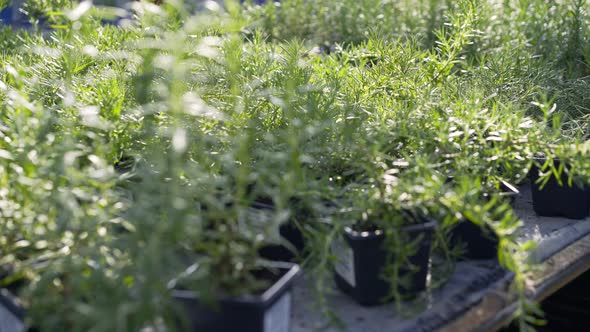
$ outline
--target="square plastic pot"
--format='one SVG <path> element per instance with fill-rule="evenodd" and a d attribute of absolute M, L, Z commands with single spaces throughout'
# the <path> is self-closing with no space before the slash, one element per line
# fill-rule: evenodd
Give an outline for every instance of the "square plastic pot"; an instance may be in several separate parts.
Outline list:
<path fill-rule="evenodd" d="M 182 290 L 174 290 L 172 296 L 180 305 L 188 321 L 189 327 L 186 332 L 233 332 L 237 331 L 248 332 L 289 332 L 292 301 L 292 286 L 300 272 L 299 265 L 287 263 L 276 263 L 271 266 L 280 271 L 278 279 L 260 295 L 253 295 L 220 299 L 216 308 L 211 308 L 200 301 L 198 295 L 192 291 Z"/>
<path fill-rule="evenodd" d="M 301 229 L 296 221 L 291 220 L 284 223 L 279 226 L 279 233 L 282 239 L 288 242 L 290 246 L 279 244 L 272 244 L 266 245 L 259 250 L 259 255 L 263 258 L 273 261 L 290 262 L 296 262 L 305 247 L 305 238 Z M 266 199 L 267 200 L 262 199 L 252 203 L 252 207 L 256 209 L 267 210 L 273 210 L 274 206 L 272 200 Z M 313 218 L 306 212 L 300 213 L 296 216 L 301 220 L 312 220 Z M 294 205 L 299 204 L 300 200 L 292 198 L 289 202 Z M 329 206 L 330 202 L 326 202 L 326 205 Z"/>
<path fill-rule="evenodd" d="M 539 170 L 534 164 L 530 173 L 533 208 L 536 214 L 540 216 L 555 217 L 563 217 L 571 219 L 584 219 L 590 215 L 590 184 L 581 187 L 575 184 L 571 187 L 567 185 L 568 179 L 566 174 L 562 174 L 561 180 L 564 186 L 560 186 L 557 180 L 553 175 L 542 189 L 536 182 L 539 178 Z M 560 161 L 554 159 L 554 166 L 559 167 Z M 537 159 L 542 164 L 546 161 L 543 159 Z"/>
<path fill-rule="evenodd" d="M 299 253 L 303 251 L 305 244 L 303 234 L 299 228 L 292 221 L 284 224 L 279 227 L 279 233 L 282 238 L 290 243 L 293 248 L 289 249 L 286 245 L 276 244 L 266 245 L 259 250 L 259 255 L 263 258 L 274 261 L 293 262 L 297 259 Z M 295 248 L 295 252 L 291 250 Z"/>
<path fill-rule="evenodd" d="M 25 313 L 23 309 L 17 304 L 14 298 L 10 292 L 6 289 L 0 289 L 0 331 L 5 332 L 25 332 L 26 328 L 24 322 L 24 317 Z"/>
<path fill-rule="evenodd" d="M 369 306 L 383 304 L 386 298 L 391 292 L 391 284 L 382 279 L 382 268 L 393 261 L 388 261 L 389 254 L 385 247 L 385 235 L 381 232 L 357 232 L 345 227 L 344 241 L 335 241 L 332 246 L 332 252 L 338 259 L 334 272 L 336 285 L 344 292 L 348 294 L 357 302 L 362 305 Z M 410 283 L 399 290 L 404 297 L 412 297 L 426 289 L 426 280 L 428 272 L 432 235 L 436 224 L 433 220 L 428 222 L 405 227 L 401 230 L 412 240 L 421 237 L 418 249 L 409 259 L 410 263 L 419 269 L 415 272 L 402 266 L 399 272 L 402 277 L 412 273 Z"/>
<path fill-rule="evenodd" d="M 449 234 L 449 238 L 451 246 L 463 245 L 465 250 L 463 254 L 460 258 L 463 259 L 477 260 L 490 259 L 497 259 L 499 242 L 498 236 L 490 226 L 479 226 L 468 220 L 461 220 L 452 227 Z"/>

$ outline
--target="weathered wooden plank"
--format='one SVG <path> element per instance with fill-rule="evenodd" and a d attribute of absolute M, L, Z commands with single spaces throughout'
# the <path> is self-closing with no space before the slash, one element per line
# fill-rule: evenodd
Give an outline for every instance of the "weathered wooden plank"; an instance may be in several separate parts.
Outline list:
<path fill-rule="evenodd" d="M 530 298 L 540 301 L 552 294 L 582 274 L 590 269 L 590 235 L 586 235 L 581 239 L 568 246 L 542 263 L 530 277 Z M 495 297 L 493 290 L 484 297 L 483 301 L 465 313 L 455 321 L 441 330 L 446 332 L 465 331 L 495 331 L 509 323 L 516 308 L 514 297 L 508 295 L 509 282 L 499 289 L 497 294 L 502 294 L 503 301 L 488 301 L 487 297 Z"/>

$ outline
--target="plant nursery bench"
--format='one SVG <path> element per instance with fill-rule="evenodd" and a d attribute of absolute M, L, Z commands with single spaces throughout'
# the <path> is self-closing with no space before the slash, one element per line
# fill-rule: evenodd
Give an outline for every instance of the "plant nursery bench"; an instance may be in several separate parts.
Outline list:
<path fill-rule="evenodd" d="M 502 268 L 496 260 L 459 261 L 448 281 L 441 286 L 432 290 L 422 298 L 401 306 L 402 312 L 397 312 L 395 303 L 374 307 L 359 306 L 349 297 L 336 291 L 328 296 L 329 306 L 345 325 L 344 331 L 383 332 L 405 331 L 409 332 L 424 331 L 495 331 L 509 323 L 516 308 L 516 298 L 508 291 L 514 274 Z M 528 258 L 538 263 L 528 282 L 528 296 L 532 299 L 540 301 L 552 294 L 590 268 L 590 219 L 575 220 L 563 218 L 540 217 L 533 213 L 530 186 L 522 186 L 520 195 L 514 203 L 514 208 L 525 224 L 520 231 L 519 241 L 535 240 L 538 245 Z M 314 295 L 306 279 L 302 278 L 295 288 L 292 318 L 292 332 L 308 332 L 315 331 L 326 324 L 326 319 L 317 308 L 314 299 Z M 407 310 L 414 310 L 413 314 L 408 315 Z M 336 327 L 326 331 L 339 331 Z"/>

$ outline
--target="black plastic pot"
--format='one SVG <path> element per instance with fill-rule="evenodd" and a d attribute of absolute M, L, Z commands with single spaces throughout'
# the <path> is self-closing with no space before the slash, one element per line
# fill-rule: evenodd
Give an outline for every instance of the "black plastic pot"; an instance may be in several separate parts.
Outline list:
<path fill-rule="evenodd" d="M 188 320 L 189 328 L 183 331 L 190 332 L 233 332 L 237 331 L 248 332 L 288 332 L 290 328 L 290 322 L 292 295 L 291 288 L 300 271 L 299 265 L 287 263 L 276 263 L 271 266 L 280 272 L 277 279 L 263 294 L 220 299 L 216 308 L 212 308 L 201 302 L 197 294 L 191 291 L 181 290 L 175 290 L 172 295 L 180 304 Z"/>
<path fill-rule="evenodd" d="M 266 245 L 259 250 L 259 255 L 263 258 L 274 261 L 293 262 L 297 259 L 299 253 L 303 251 L 305 243 L 303 235 L 300 229 L 293 222 L 290 222 L 280 225 L 279 230 L 280 236 L 291 244 L 293 248 L 289 248 L 285 245 L 277 244 Z"/>
<path fill-rule="evenodd" d="M 259 250 L 259 255 L 263 258 L 274 261 L 285 262 L 294 262 L 299 254 L 304 248 L 304 237 L 300 229 L 293 221 L 290 221 L 279 225 L 279 233 L 282 238 L 291 244 L 292 248 L 288 248 L 287 246 L 280 244 L 272 244 L 266 245 Z M 259 200 L 252 203 L 252 207 L 256 209 L 269 210 L 275 209 L 272 200 L 266 200 Z"/>
<path fill-rule="evenodd" d="M 461 220 L 452 227 L 449 234 L 450 242 L 452 246 L 463 245 L 465 250 L 463 254 L 460 258 L 465 259 L 472 259 L 476 260 L 485 259 L 493 259 L 497 258 L 499 242 L 499 239 L 496 233 L 488 225 L 480 226 L 473 223 L 468 220 Z"/>
<path fill-rule="evenodd" d="M 590 215 L 590 184 L 582 187 L 575 184 L 570 187 L 567 183 L 568 179 L 567 174 L 562 174 L 561 180 L 564 186 L 560 186 L 557 180 L 553 175 L 542 189 L 536 182 L 539 178 L 539 170 L 534 164 L 530 173 L 533 208 L 537 215 L 552 217 L 559 216 L 574 219 L 584 219 Z M 555 167 L 559 167 L 560 161 L 554 160 Z M 539 163 L 543 164 L 546 160 L 538 159 Z"/>
<path fill-rule="evenodd" d="M 335 283 L 343 291 L 353 297 L 359 304 L 368 306 L 382 304 L 391 292 L 391 284 L 383 279 L 381 274 L 383 267 L 392 262 L 388 262 L 388 251 L 384 248 L 385 236 L 382 232 L 357 232 L 347 227 L 344 233 L 344 241 L 335 241 L 332 246 L 332 253 L 339 258 L 335 268 Z M 412 297 L 426 288 L 426 281 L 432 238 L 432 234 L 436 224 L 433 220 L 425 223 L 408 226 L 402 230 L 412 241 L 420 235 L 421 239 L 417 252 L 409 258 L 410 263 L 420 269 L 412 275 L 410 284 L 398 290 L 405 297 Z M 402 267 L 399 272 L 400 277 L 406 276 L 411 271 Z"/>
<path fill-rule="evenodd" d="M 25 312 L 16 302 L 14 298 L 10 292 L 6 289 L 0 289 L 0 331 L 5 332 L 22 332 L 26 331 L 24 320 L 24 316 Z"/>
<path fill-rule="evenodd" d="M 259 255 L 263 258 L 274 261 L 289 262 L 295 262 L 303 251 L 305 247 L 305 238 L 300 227 L 293 219 L 279 226 L 279 233 L 282 238 L 290 244 L 290 246 L 279 244 L 270 244 L 263 247 L 259 250 Z M 252 203 L 252 207 L 256 209 L 273 210 L 274 206 L 271 199 L 260 199 Z M 296 211 L 298 220 L 314 220 L 313 214 L 307 210 Z M 290 199 L 291 206 L 297 206 L 302 201 L 295 197 Z M 323 201 L 326 207 L 334 207 L 335 203 L 331 201 Z"/>

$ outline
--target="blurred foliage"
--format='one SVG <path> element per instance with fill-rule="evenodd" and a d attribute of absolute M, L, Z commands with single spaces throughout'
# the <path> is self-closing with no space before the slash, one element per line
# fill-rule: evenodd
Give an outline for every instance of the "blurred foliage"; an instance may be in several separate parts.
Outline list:
<path fill-rule="evenodd" d="M 237 1 L 189 3 L 171 0 L 159 6 L 146 2 L 133 2 L 131 16 L 118 27 L 102 24 L 104 11 L 81 4 L 35 1 L 35 8 L 59 18 L 51 32 L 0 30 L 2 69 L 0 73 L 0 222 L 0 264 L 6 272 L 2 284 L 26 281 L 18 293 L 29 313 L 29 322 L 44 331 L 137 331 L 147 326 L 166 326 L 171 330 L 181 330 L 169 291 L 176 287 L 188 287 L 210 302 L 220 294 L 240 295 L 266 288 L 252 273 L 264 265 L 257 250 L 268 243 L 281 243 L 277 226 L 295 219 L 310 243 L 301 262 L 315 278 L 320 307 L 331 315 L 325 299 L 334 260 L 329 245 L 345 224 L 365 229 L 380 228 L 391 234 L 416 221 L 404 213 L 426 216 L 440 223 L 434 250 L 452 266 L 454 257 L 444 235 L 449 226 L 461 219 L 492 227 L 500 237 L 500 263 L 515 272 L 515 288 L 522 331 L 530 330 L 541 314 L 526 296 L 526 251 L 533 245 L 516 243 L 520 221 L 502 193 L 502 186 L 523 183 L 536 155 L 564 160 L 571 166 L 562 170 L 549 165 L 546 177 L 568 171 L 574 181 L 590 183 L 588 83 L 588 3 L 584 1 L 384 1 L 287 0 L 263 5 Z M 412 247 L 399 242 L 389 248 L 400 262 L 412 253 Z M 387 276 L 394 286 L 401 284 L 392 269 Z M 261 201 L 273 209 L 253 209 Z M 436 276 L 433 284 L 443 284 L 445 275 Z M 393 286 L 393 299 L 402 300 Z"/>

